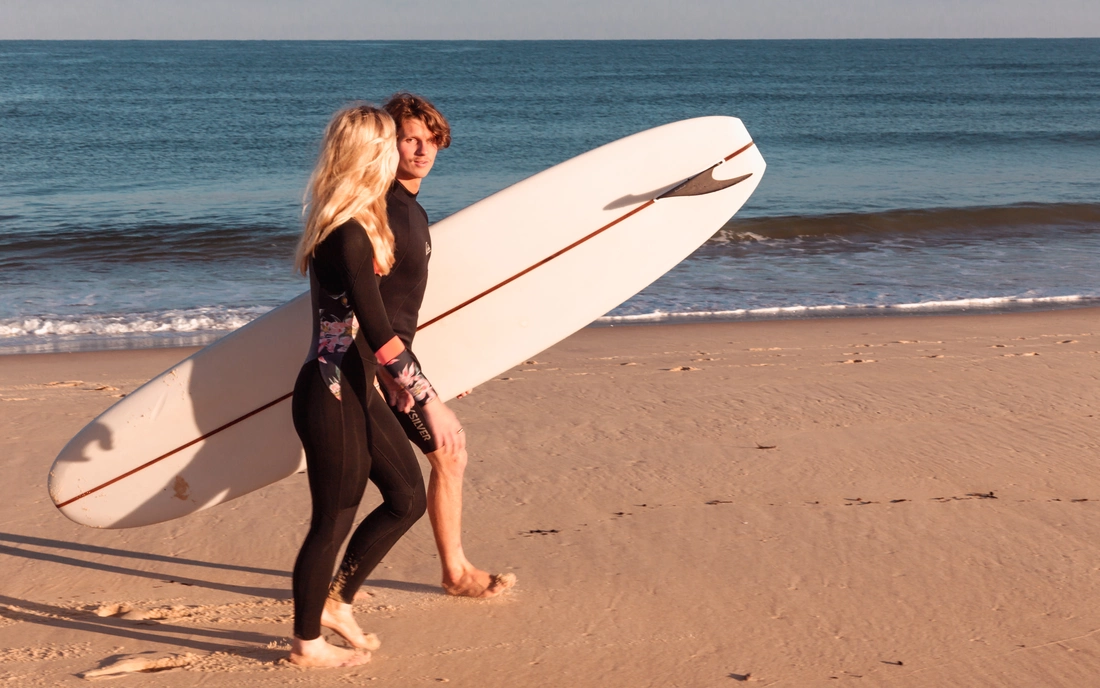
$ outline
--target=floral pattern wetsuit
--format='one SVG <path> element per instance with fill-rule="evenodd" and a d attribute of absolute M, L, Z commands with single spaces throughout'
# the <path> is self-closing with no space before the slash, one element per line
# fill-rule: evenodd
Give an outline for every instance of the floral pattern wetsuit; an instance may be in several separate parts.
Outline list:
<path fill-rule="evenodd" d="M 317 339 L 316 346 L 309 360 L 316 359 L 328 389 L 338 400 L 342 400 L 341 381 L 341 362 L 351 347 L 359 330 L 359 323 L 347 289 L 338 293 L 331 291 L 314 278 L 318 271 L 315 259 L 311 265 L 311 285 L 316 316 Z M 397 382 L 405 388 L 419 404 L 423 404 L 437 397 L 434 389 L 421 370 L 418 363 L 398 336 L 380 325 L 390 326 L 378 289 L 377 279 L 373 273 L 373 256 L 371 262 L 372 273 L 365 276 L 361 274 L 362 266 L 358 267 L 355 275 L 348 275 L 353 285 L 360 280 L 367 281 L 366 289 L 361 289 L 360 300 L 370 303 L 376 301 L 380 309 L 371 313 L 371 318 L 375 323 L 374 331 L 389 338 L 379 347 L 369 341 L 377 363 L 384 366 Z M 335 231 L 344 231 L 347 224 Z M 358 231 L 366 235 L 356 224 Z"/>

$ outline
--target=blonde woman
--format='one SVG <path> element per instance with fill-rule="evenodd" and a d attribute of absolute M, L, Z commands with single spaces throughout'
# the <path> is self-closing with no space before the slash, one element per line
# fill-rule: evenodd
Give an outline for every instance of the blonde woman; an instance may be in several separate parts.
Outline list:
<path fill-rule="evenodd" d="M 443 405 L 410 352 L 392 330 L 378 290 L 378 277 L 389 272 L 394 260 L 393 237 L 387 223 L 385 195 L 393 181 L 398 163 L 394 121 L 384 111 L 364 104 L 338 111 L 327 127 L 308 192 L 307 218 L 296 256 L 296 267 L 310 278 L 313 307 L 313 345 L 295 385 L 292 403 L 293 422 L 305 449 L 312 502 L 312 521 L 293 570 L 294 638 L 290 661 L 301 666 L 354 666 L 368 661 L 378 639 L 363 633 L 351 613 L 351 604 L 359 587 L 393 545 L 426 510 L 425 490 L 418 462 L 400 426 L 372 384 L 380 365 L 398 382 L 404 395 L 422 405 L 432 432 L 452 447 L 463 445 L 462 429 L 454 415 Z M 384 501 L 356 527 L 334 580 L 332 574 L 341 545 L 349 532 L 369 478 L 379 488 Z M 320 634 L 322 625 L 338 632 L 355 650 L 329 645 Z"/>

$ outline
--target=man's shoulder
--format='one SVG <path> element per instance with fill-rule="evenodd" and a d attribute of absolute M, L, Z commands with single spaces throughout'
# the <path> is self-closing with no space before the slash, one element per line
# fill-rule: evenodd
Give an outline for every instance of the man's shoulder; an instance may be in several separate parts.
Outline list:
<path fill-rule="evenodd" d="M 415 198 L 406 193 L 402 193 L 399 189 L 399 182 L 394 182 L 386 196 L 387 211 L 391 218 L 398 214 L 402 214 L 411 213 L 413 204 L 419 206 Z"/>

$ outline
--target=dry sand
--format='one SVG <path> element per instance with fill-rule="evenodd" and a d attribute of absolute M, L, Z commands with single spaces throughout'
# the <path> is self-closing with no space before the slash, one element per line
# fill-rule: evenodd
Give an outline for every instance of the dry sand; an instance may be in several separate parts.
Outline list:
<path fill-rule="evenodd" d="M 72 524 L 54 510 L 43 485 L 50 462 L 68 438 L 114 400 L 189 352 L 168 350 L 0 357 L 0 446 L 6 471 L 0 486 L 0 686 L 78 685 L 115 674 L 122 685 L 191 686 L 345 685 L 578 686 L 874 685 L 905 686 L 1091 686 L 1100 672 L 1100 311 L 1093 309 L 1028 314 L 856 319 L 591 329 L 580 333 L 453 404 L 469 431 L 471 455 L 466 496 L 466 550 L 477 565 L 519 576 L 519 587 L 499 600 L 471 601 L 441 595 L 429 524 L 423 519 L 374 573 L 357 618 L 384 643 L 366 668 L 302 671 L 281 663 L 290 630 L 289 571 L 310 511 L 304 476 L 299 475 L 240 499 L 181 520 L 135 530 L 97 531 Z M 111 673 L 145 667 L 155 674 Z"/>

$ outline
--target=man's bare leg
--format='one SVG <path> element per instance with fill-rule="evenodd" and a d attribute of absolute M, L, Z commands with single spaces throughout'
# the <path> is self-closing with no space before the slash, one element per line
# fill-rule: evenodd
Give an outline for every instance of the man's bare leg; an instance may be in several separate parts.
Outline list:
<path fill-rule="evenodd" d="M 479 569 L 469 562 L 464 553 L 461 536 L 462 486 L 467 459 L 466 450 L 452 451 L 445 448 L 427 454 L 431 467 L 427 491 L 428 511 L 441 561 L 443 575 L 442 586 L 448 594 L 478 598 L 494 597 L 515 584 L 515 574 L 494 575 Z"/>

